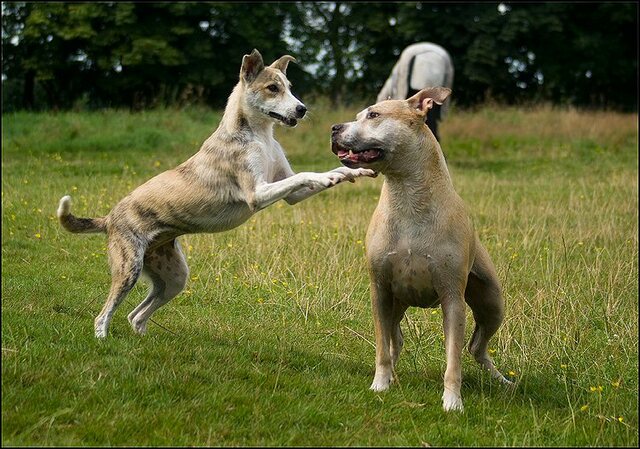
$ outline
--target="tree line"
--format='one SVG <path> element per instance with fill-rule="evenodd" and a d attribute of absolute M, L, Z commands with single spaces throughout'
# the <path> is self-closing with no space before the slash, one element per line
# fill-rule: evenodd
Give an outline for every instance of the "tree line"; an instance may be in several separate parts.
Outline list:
<path fill-rule="evenodd" d="M 291 65 L 288 73 L 297 94 L 328 96 L 334 104 L 374 100 L 403 48 L 415 42 L 428 41 L 440 44 L 450 52 L 455 66 L 454 94 L 456 104 L 466 108 L 488 101 L 510 104 L 550 103 L 583 107 L 637 110 L 637 2 L 619 3 L 547 3 L 305 2 L 280 3 L 134 2 L 60 3 L 2 2 L 3 110 L 123 107 L 138 109 L 149 107 L 200 103 L 216 107 L 223 106 L 237 79 L 242 56 L 257 47 L 268 63 L 286 53 L 296 57 L 300 65 Z"/>

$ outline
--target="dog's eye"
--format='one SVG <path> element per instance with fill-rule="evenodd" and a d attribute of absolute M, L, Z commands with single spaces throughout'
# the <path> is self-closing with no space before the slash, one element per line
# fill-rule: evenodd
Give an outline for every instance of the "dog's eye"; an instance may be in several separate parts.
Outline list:
<path fill-rule="evenodd" d="M 369 111 L 366 117 L 368 119 L 372 119 L 378 117 L 380 114 L 376 112 L 372 111 Z"/>
<path fill-rule="evenodd" d="M 267 89 L 272 92 L 275 93 L 279 92 L 279 89 L 277 85 L 273 84 L 267 86 Z"/>

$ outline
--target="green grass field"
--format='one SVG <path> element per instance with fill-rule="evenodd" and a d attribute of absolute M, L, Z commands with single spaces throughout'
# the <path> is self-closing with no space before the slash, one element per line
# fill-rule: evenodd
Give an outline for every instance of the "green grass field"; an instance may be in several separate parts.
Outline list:
<path fill-rule="evenodd" d="M 516 381 L 516 388 L 506 389 L 489 378 L 465 351 L 463 361 L 464 414 L 442 412 L 441 399 L 445 361 L 440 310 L 410 308 L 404 321 L 405 347 L 397 368 L 399 379 L 384 395 L 368 391 L 374 371 L 374 340 L 363 242 L 368 222 L 377 200 L 383 177 L 343 184 L 292 207 L 278 202 L 236 229 L 222 234 L 182 236 L 191 271 L 187 290 L 155 314 L 145 337 L 132 333 L 125 316 L 145 295 L 147 286 L 139 284 L 115 314 L 107 340 L 99 341 L 93 337 L 93 319 L 102 307 L 109 284 L 104 235 L 73 235 L 61 230 L 54 215 L 60 196 L 72 194 L 76 215 L 101 217 L 134 186 L 190 157 L 217 126 L 221 112 L 202 109 L 153 111 L 135 114 L 119 111 L 50 114 L 20 113 L 3 116 L 2 195 L 2 444 L 7 445 L 324 446 L 404 445 L 411 446 L 638 446 L 638 115 L 540 108 L 518 109 L 489 107 L 475 111 L 453 111 L 441 126 L 442 141 L 456 189 L 469 206 L 479 234 L 496 265 L 507 303 L 507 320 L 492 341 L 491 351 L 498 367 Z M 322 171 L 339 165 L 329 146 L 330 124 L 353 119 L 358 108 L 334 109 L 312 104 L 310 118 L 294 129 L 276 129 L 295 171 Z M 469 310 L 466 337 L 474 324 Z"/>

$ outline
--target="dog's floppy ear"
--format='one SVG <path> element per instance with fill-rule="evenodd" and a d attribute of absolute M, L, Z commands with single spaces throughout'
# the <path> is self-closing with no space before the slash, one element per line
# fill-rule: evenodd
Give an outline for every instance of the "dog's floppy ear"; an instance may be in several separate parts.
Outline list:
<path fill-rule="evenodd" d="M 248 55 L 244 55 L 242 60 L 242 64 L 240 74 L 241 79 L 248 83 L 252 82 L 257 76 L 264 68 L 264 64 L 262 56 L 257 49 L 253 49 L 252 53 Z"/>
<path fill-rule="evenodd" d="M 292 62 L 297 63 L 296 59 L 292 56 L 288 55 L 284 55 L 275 61 L 269 66 L 271 67 L 280 70 L 282 73 L 286 75 L 286 73 L 287 67 L 289 62 Z"/>
<path fill-rule="evenodd" d="M 430 87 L 421 90 L 413 96 L 407 99 L 408 105 L 424 114 L 433 107 L 433 103 L 441 105 L 451 93 L 451 89 L 443 87 Z"/>

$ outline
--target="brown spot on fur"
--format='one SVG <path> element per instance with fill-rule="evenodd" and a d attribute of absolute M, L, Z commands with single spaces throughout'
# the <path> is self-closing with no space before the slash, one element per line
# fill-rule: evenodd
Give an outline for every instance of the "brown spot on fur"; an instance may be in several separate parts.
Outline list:
<path fill-rule="evenodd" d="M 233 140 L 242 145 L 246 144 L 248 142 L 247 135 L 251 134 L 251 129 L 248 121 L 244 115 L 239 115 L 238 120 L 238 131 L 231 136 L 232 140 Z"/>
<path fill-rule="evenodd" d="M 191 179 L 195 177 L 195 173 L 194 173 L 192 168 L 187 164 L 182 164 L 174 169 L 177 174 L 182 177 L 187 179 L 187 180 Z"/>
<path fill-rule="evenodd" d="M 140 219 L 146 222 L 157 223 L 159 222 L 159 218 L 158 214 L 154 209 L 146 207 L 138 203 L 134 203 L 133 206 L 134 212 L 138 215 Z"/>

